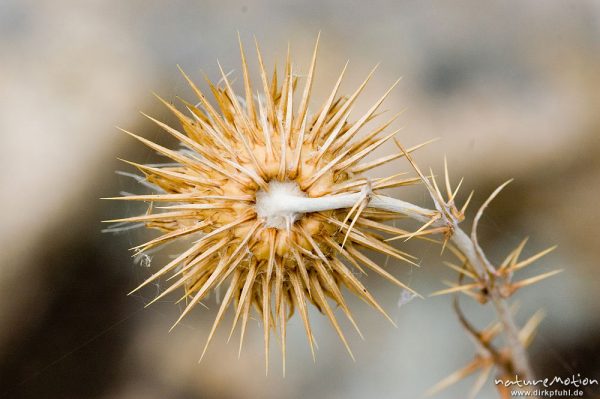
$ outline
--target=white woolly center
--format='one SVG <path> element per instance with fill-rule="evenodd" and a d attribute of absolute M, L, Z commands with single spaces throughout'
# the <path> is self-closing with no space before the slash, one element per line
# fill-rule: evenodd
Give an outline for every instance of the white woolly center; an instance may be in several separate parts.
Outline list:
<path fill-rule="evenodd" d="M 267 191 L 261 189 L 256 194 L 256 203 L 255 208 L 258 216 L 265 220 L 265 226 L 280 229 L 289 229 L 292 225 L 303 213 L 298 211 L 293 205 L 295 199 L 307 197 L 306 195 L 295 182 L 291 181 L 279 182 L 281 181 L 271 181 Z"/>

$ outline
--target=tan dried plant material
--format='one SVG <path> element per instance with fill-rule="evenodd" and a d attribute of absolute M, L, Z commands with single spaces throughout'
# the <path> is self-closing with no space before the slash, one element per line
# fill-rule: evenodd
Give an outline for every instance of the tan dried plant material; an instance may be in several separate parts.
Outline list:
<path fill-rule="evenodd" d="M 198 104 L 183 102 L 182 111 L 163 100 L 182 125 L 177 129 L 148 117 L 182 144 L 185 150 L 168 149 L 134 134 L 126 132 L 174 163 L 166 166 L 150 166 L 129 162 L 145 174 L 145 180 L 161 190 L 155 194 L 126 196 L 115 199 L 149 202 L 150 208 L 146 214 L 111 221 L 137 223 L 162 231 L 162 235 L 134 248 L 138 254 L 174 240 L 192 238 L 189 248 L 155 272 L 134 291 L 158 279 L 166 279 L 170 285 L 154 301 L 174 292 L 182 292 L 187 305 L 175 325 L 220 285 L 226 288 L 207 345 L 228 309 L 234 308 L 232 334 L 236 326 L 241 328 L 240 351 L 250 311 L 254 308 L 263 324 L 267 365 L 270 334 L 277 331 L 285 358 L 286 321 L 297 311 L 301 318 L 314 356 L 314 339 L 308 315 L 308 304 L 313 305 L 329 319 L 351 355 L 350 349 L 335 315 L 336 308 L 356 327 L 355 322 L 344 297 L 343 288 L 362 299 L 389 318 L 355 274 L 371 270 L 405 289 L 411 290 L 365 254 L 364 249 L 376 251 L 412 265 L 415 258 L 391 246 L 382 234 L 410 236 L 410 232 L 394 228 L 382 222 L 403 216 L 395 212 L 365 208 L 370 194 L 383 189 L 419 183 L 420 179 L 396 175 L 370 180 L 360 174 L 404 156 L 404 152 L 369 161 L 362 160 L 397 134 L 388 130 L 395 117 L 379 123 L 365 133 L 365 125 L 375 119 L 380 106 L 397 82 L 357 119 L 351 122 L 350 111 L 372 75 L 373 70 L 353 93 L 347 96 L 337 93 L 347 67 L 342 70 L 329 95 L 314 114 L 308 110 L 315 74 L 318 40 L 301 90 L 289 53 L 281 78 L 275 71 L 269 80 L 259 49 L 255 46 L 261 78 L 257 86 L 251 81 L 245 53 L 240 42 L 244 93 L 241 97 L 235 93 L 229 78 L 222 69 L 221 85 L 208 82 L 216 107 L 189 77 L 182 71 L 197 97 Z M 332 194 L 365 193 L 351 208 L 273 216 L 269 208 L 277 205 L 278 193 L 314 198 Z"/>

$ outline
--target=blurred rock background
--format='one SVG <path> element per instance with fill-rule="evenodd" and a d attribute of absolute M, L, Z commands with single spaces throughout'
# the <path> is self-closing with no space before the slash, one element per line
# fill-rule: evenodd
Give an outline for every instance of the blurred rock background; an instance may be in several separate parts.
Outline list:
<path fill-rule="evenodd" d="M 542 306 L 548 313 L 531 353 L 539 375 L 582 375 L 600 379 L 600 274 L 599 268 L 600 122 L 600 4 L 596 1 L 543 0 L 521 1 L 351 1 L 299 2 L 270 0 L 246 1 L 67 1 L 1 0 L 0 5 L 0 182 L 2 259 L 0 267 L 0 398 L 408 398 L 420 396 L 427 388 L 471 359 L 473 347 L 458 325 L 447 297 L 415 300 L 399 308 L 399 290 L 376 277 L 366 280 L 400 326 L 397 330 L 361 303 L 352 302 L 366 340 L 350 338 L 358 362 L 353 364 L 323 317 L 313 314 L 319 349 L 314 365 L 297 318 L 289 326 L 287 377 L 280 377 L 280 362 L 274 349 L 270 375 L 265 378 L 260 330 L 252 327 L 240 361 L 234 344 L 226 345 L 225 327 L 217 336 L 204 362 L 196 363 L 214 315 L 212 299 L 172 333 L 167 332 L 180 309 L 169 300 L 143 311 L 160 286 L 130 297 L 124 295 L 151 272 L 142 265 L 135 265 L 126 250 L 145 233 L 101 234 L 99 221 L 129 213 L 127 206 L 97 199 L 134 189 L 126 177 L 114 175 L 113 170 L 128 170 L 115 157 L 146 161 L 152 154 L 114 129 L 116 124 L 158 141 L 165 137 L 138 114 L 139 109 L 169 121 L 168 112 L 151 96 L 154 90 L 168 99 L 193 97 L 175 67 L 179 64 L 200 82 L 200 69 L 217 80 L 216 59 L 236 74 L 239 70 L 236 30 L 250 49 L 255 34 L 269 65 L 282 61 L 289 40 L 300 71 L 306 71 L 309 53 L 318 31 L 323 31 L 314 98 L 323 98 L 346 59 L 351 59 L 344 90 L 351 90 L 377 61 L 382 63 L 359 107 L 364 108 L 400 75 L 404 78 L 385 105 L 391 111 L 406 109 L 397 126 L 405 126 L 400 137 L 409 146 L 437 136 L 442 139 L 418 154 L 419 163 L 440 170 L 442 154 L 447 155 L 455 181 L 464 176 L 464 187 L 476 189 L 475 206 L 509 176 L 516 179 L 489 210 L 481 226 L 485 247 L 496 261 L 525 236 L 531 236 L 527 254 L 557 243 L 560 248 L 537 265 L 536 270 L 566 269 L 564 273 L 520 294 L 519 322 Z M 424 295 L 440 288 L 442 279 L 453 277 L 442 265 L 435 247 L 411 244 L 423 267 L 416 270 L 391 262 L 389 268 Z M 490 320 L 492 310 L 475 305 L 466 307 L 481 326 Z M 437 396 L 441 398 L 465 397 L 473 378 Z M 425 192 L 413 189 L 394 192 L 426 204 Z M 494 389 L 489 383 L 479 397 L 494 398 Z"/>

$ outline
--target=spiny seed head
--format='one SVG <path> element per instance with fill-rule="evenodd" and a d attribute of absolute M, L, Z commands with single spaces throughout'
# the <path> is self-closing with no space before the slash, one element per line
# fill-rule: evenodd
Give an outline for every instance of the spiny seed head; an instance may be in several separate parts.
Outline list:
<path fill-rule="evenodd" d="M 283 79 L 279 80 L 276 71 L 268 80 L 257 45 L 261 88 L 255 93 L 250 79 L 244 51 L 240 45 L 243 70 L 244 98 L 236 95 L 226 74 L 222 72 L 222 85 L 208 84 L 218 107 L 214 107 L 197 86 L 182 72 L 199 99 L 198 105 L 184 102 L 185 113 L 165 102 L 181 123 L 181 131 L 153 119 L 161 127 L 180 141 L 185 149 L 171 150 L 129 133 L 171 161 L 163 166 L 135 165 L 158 192 L 150 195 L 132 195 L 119 199 L 148 201 L 151 207 L 146 214 L 115 221 L 119 222 L 142 222 L 148 227 L 161 230 L 164 234 L 135 248 L 138 254 L 176 239 L 193 237 L 189 248 L 157 271 L 138 288 L 167 275 L 171 284 L 157 299 L 178 289 L 183 290 L 187 305 L 178 322 L 219 284 L 227 287 L 208 341 L 231 304 L 235 310 L 232 332 L 237 324 L 241 324 L 240 348 L 251 306 L 255 308 L 263 321 L 267 356 L 270 330 L 279 330 L 285 356 L 285 324 L 297 309 L 302 319 L 312 351 L 313 339 L 308 317 L 307 304 L 312 304 L 329 318 L 345 345 L 346 341 L 336 320 L 331 302 L 355 325 L 342 293 L 342 286 L 385 314 L 354 273 L 367 267 L 401 286 L 407 288 L 362 252 L 366 248 L 409 262 L 412 257 L 388 245 L 376 231 L 398 234 L 406 233 L 381 222 L 400 216 L 398 214 L 366 208 L 368 193 L 414 183 L 417 179 L 401 179 L 398 175 L 370 180 L 361 177 L 361 173 L 403 156 L 399 154 L 361 163 L 362 159 L 394 135 L 385 132 L 393 119 L 359 136 L 359 130 L 372 119 L 389 91 L 358 119 L 350 123 L 350 110 L 372 74 L 349 96 L 338 95 L 338 89 L 346 67 L 335 84 L 331 93 L 315 114 L 309 114 L 308 108 L 316 61 L 318 40 L 302 92 L 288 53 Z M 320 212 L 275 212 L 281 200 L 287 198 L 315 198 L 332 194 L 365 193 L 352 209 Z"/>

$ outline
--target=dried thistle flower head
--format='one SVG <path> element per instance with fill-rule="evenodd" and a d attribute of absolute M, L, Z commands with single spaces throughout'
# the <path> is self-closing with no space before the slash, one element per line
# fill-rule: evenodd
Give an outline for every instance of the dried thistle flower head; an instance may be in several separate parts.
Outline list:
<path fill-rule="evenodd" d="M 400 153 L 361 163 L 364 157 L 393 137 L 396 132 L 383 134 L 394 118 L 359 136 L 360 129 L 372 120 L 391 88 L 361 117 L 350 123 L 351 109 L 372 74 L 349 96 L 338 95 L 338 90 L 346 68 L 342 71 L 329 96 L 315 114 L 309 114 L 308 107 L 313 82 L 318 40 L 302 92 L 288 53 L 283 78 L 279 81 L 275 71 L 269 81 L 257 46 L 261 90 L 254 94 L 243 48 L 240 43 L 245 97 L 241 98 L 236 95 L 227 76 L 222 70 L 222 86 L 208 83 L 219 108 L 214 107 L 197 86 L 182 72 L 199 99 L 197 106 L 184 102 L 189 115 L 164 102 L 181 122 L 181 132 L 155 119 L 151 119 L 182 143 L 184 150 L 170 150 L 129 132 L 129 134 L 171 160 L 164 166 L 150 166 L 133 163 L 160 192 L 150 195 L 131 195 L 117 199 L 145 201 L 151 203 L 147 214 L 112 221 L 142 223 L 165 234 L 135 248 L 138 254 L 176 239 L 195 237 L 190 247 L 147 279 L 138 289 L 155 280 L 169 275 L 170 286 L 154 300 L 182 288 L 187 305 L 178 322 L 219 284 L 227 287 L 207 343 L 209 343 L 226 310 L 233 304 L 235 312 L 232 330 L 241 323 L 240 351 L 252 304 L 263 320 L 266 357 L 271 329 L 279 332 L 285 357 L 286 322 L 298 309 L 313 351 L 313 339 L 307 309 L 309 302 L 327 316 L 346 347 L 350 350 L 334 314 L 335 304 L 356 327 L 342 292 L 342 286 L 385 314 L 381 307 L 354 274 L 355 269 L 364 273 L 363 267 L 372 270 L 402 287 L 409 288 L 361 252 L 367 248 L 412 264 L 414 258 L 386 243 L 376 231 L 403 235 L 407 232 L 381 223 L 399 216 L 396 212 L 367 208 L 368 197 L 379 190 L 416 183 L 419 179 L 389 176 L 368 181 L 361 173 L 401 157 Z M 312 212 L 309 206 L 302 212 L 286 210 L 286 203 L 294 200 L 301 210 L 303 197 L 315 198 L 340 193 L 360 193 L 354 206 L 340 210 Z M 168 206 L 152 206 L 161 202 Z"/>

